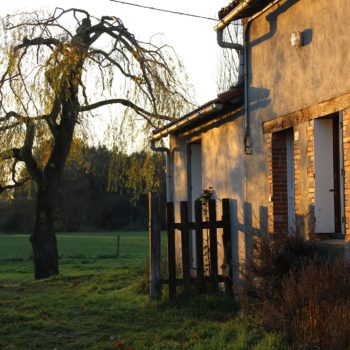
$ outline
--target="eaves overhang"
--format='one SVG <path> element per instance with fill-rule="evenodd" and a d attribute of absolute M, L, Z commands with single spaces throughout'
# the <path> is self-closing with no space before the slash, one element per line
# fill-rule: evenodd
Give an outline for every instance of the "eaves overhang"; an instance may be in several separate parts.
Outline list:
<path fill-rule="evenodd" d="M 161 128 L 157 129 L 152 132 L 151 140 L 158 141 L 162 138 L 182 131 L 190 128 L 195 125 L 199 125 L 206 122 L 211 118 L 215 118 L 221 115 L 227 114 L 228 111 L 237 109 L 243 102 L 243 90 L 240 88 L 233 88 L 223 93 L 218 95 L 216 99 L 210 101 L 168 124 Z"/>
<path fill-rule="evenodd" d="M 223 29 L 233 21 L 245 18 L 251 17 L 258 13 L 264 9 L 270 4 L 274 2 L 274 0 L 234 0 L 227 6 L 223 8 L 219 12 L 219 18 L 220 22 L 213 28 L 217 31 Z"/>

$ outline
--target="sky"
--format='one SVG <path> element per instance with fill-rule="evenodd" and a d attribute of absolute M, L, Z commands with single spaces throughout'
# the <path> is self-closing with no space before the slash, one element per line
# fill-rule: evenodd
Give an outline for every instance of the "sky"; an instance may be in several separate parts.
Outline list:
<path fill-rule="evenodd" d="M 0 0 L 0 16 L 4 16 L 9 13 L 46 9 L 51 14 L 57 6 L 64 9 L 78 8 L 87 10 L 92 16 L 99 17 L 106 15 L 119 17 L 123 22 L 125 27 L 141 41 L 147 42 L 156 34 L 163 34 L 164 42 L 172 46 L 183 63 L 190 82 L 194 88 L 193 101 L 199 106 L 217 97 L 217 86 L 216 77 L 218 73 L 219 58 L 223 49 L 218 46 L 216 40 L 216 32 L 214 31 L 215 21 L 165 13 L 126 5 L 108 0 L 14 0 L 6 1 Z M 179 0 L 175 1 L 163 0 L 124 0 L 127 2 L 152 7 L 207 17 L 217 18 L 217 13 L 222 7 L 227 6 L 230 0 Z M 111 109 L 106 113 L 106 109 L 100 108 L 92 123 L 89 140 L 94 145 L 103 143 L 112 148 L 114 137 L 109 134 L 110 125 L 115 125 L 114 113 Z M 127 141 L 127 153 L 138 149 L 142 143 L 142 131 L 138 131 L 136 139 Z"/>
<path fill-rule="evenodd" d="M 216 34 L 213 28 L 215 24 L 214 21 L 164 13 L 125 5 L 107 0 L 69 0 L 13 0 L 0 2 L 0 16 L 16 11 L 33 10 L 41 8 L 46 8 L 52 12 L 57 6 L 66 9 L 74 7 L 85 9 L 98 18 L 103 15 L 112 15 L 121 18 L 124 24 L 139 40 L 148 41 L 154 34 L 161 33 L 165 36 L 165 41 L 173 47 L 184 64 L 190 81 L 194 87 L 195 95 L 195 101 L 200 105 L 216 97 L 216 77 L 218 68 L 218 59 L 222 49 L 216 44 Z M 217 18 L 217 12 L 229 3 L 229 0 L 179 0 L 175 1 L 163 0 L 126 0 L 127 2 L 208 17 Z"/>

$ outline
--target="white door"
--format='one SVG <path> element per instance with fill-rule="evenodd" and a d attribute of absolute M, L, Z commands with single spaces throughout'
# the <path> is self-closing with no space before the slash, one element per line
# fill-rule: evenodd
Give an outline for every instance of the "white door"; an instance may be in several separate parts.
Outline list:
<path fill-rule="evenodd" d="M 334 191 L 334 175 L 333 152 L 333 123 L 332 119 L 314 119 L 314 152 L 315 186 L 315 211 L 316 225 L 315 229 L 316 233 L 335 233 L 335 214 Z"/>
<path fill-rule="evenodd" d="M 195 219 L 195 214 L 194 205 L 195 201 L 199 198 L 202 192 L 202 152 L 200 143 L 194 143 L 189 145 L 189 199 L 189 205 L 191 205 L 191 211 L 192 221 L 196 220 Z M 194 230 L 191 234 L 191 238 L 190 242 L 191 246 L 191 267 L 196 269 L 196 246 L 195 233 Z"/>
<path fill-rule="evenodd" d="M 201 143 L 195 143 L 190 145 L 190 163 L 191 171 L 190 169 L 191 176 L 191 180 L 190 184 L 191 188 L 191 195 L 193 219 L 194 217 L 194 201 L 199 198 L 202 192 L 202 164 Z"/>

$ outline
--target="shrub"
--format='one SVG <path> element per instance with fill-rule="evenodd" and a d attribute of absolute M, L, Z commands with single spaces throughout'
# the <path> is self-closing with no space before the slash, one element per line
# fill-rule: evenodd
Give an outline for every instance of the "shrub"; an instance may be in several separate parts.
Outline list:
<path fill-rule="evenodd" d="M 308 349 L 324 349 L 341 350 L 350 349 L 350 270 L 342 260 L 320 264 L 311 262 L 297 272 L 291 272 L 284 280 L 282 284 L 282 296 L 279 304 L 280 308 L 280 312 L 286 326 L 288 326 L 288 333 L 300 344 Z"/>
<path fill-rule="evenodd" d="M 283 332 L 296 348 L 309 349 L 350 349 L 350 272 L 344 261 L 339 260 L 331 261 L 326 251 L 315 244 L 297 237 L 278 237 L 272 240 L 267 237 L 263 237 L 256 243 L 254 259 L 248 263 L 244 272 L 246 281 L 242 289 L 241 298 L 241 304 L 244 312 L 249 313 L 254 312 L 259 322 L 267 329 Z"/>
<path fill-rule="evenodd" d="M 329 257 L 326 250 L 321 248 L 311 241 L 306 241 L 301 237 L 296 237 L 284 235 L 272 236 L 262 235 L 259 239 L 255 241 L 253 258 L 245 265 L 243 273 L 245 282 L 243 286 L 243 298 L 248 297 L 248 304 L 262 302 L 267 299 L 275 299 L 280 292 L 284 277 L 292 271 L 297 272 L 310 261 L 327 261 Z"/>

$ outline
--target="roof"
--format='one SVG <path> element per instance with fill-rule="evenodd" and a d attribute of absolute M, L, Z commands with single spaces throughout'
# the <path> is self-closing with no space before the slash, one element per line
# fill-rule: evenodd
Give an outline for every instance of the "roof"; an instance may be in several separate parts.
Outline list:
<path fill-rule="evenodd" d="M 234 110 L 238 107 L 242 105 L 243 97 L 243 88 L 234 87 L 229 90 L 218 95 L 217 98 L 210 101 L 204 104 L 179 118 L 165 125 L 164 127 L 154 130 L 152 138 L 154 140 L 158 140 L 164 137 L 189 128 L 195 125 L 199 125 L 211 119 L 225 114 L 230 111 Z"/>
<path fill-rule="evenodd" d="M 233 1 L 219 11 L 218 16 L 220 20 L 222 20 L 229 14 L 240 6 L 245 2 L 247 3 L 247 6 L 242 9 L 242 11 L 240 11 L 230 20 L 232 21 L 253 16 L 253 15 L 262 10 L 268 5 L 274 1 L 272 0 L 233 0 Z"/>

